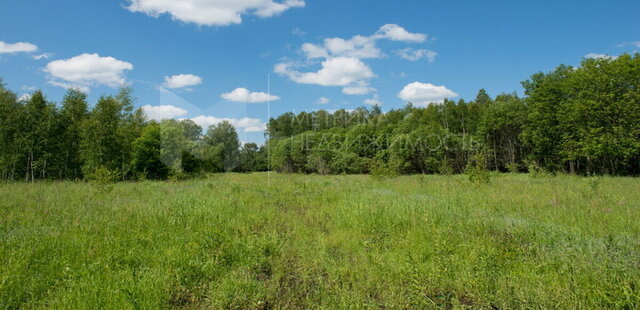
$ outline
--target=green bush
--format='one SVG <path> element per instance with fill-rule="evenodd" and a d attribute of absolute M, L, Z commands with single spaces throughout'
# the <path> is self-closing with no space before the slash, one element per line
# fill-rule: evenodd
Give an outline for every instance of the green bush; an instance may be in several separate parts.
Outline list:
<path fill-rule="evenodd" d="M 487 169 L 486 156 L 484 152 L 478 152 L 470 158 L 469 162 L 465 170 L 465 172 L 468 176 L 470 182 L 475 183 L 487 184 L 490 183 L 490 177 L 489 172 Z"/>

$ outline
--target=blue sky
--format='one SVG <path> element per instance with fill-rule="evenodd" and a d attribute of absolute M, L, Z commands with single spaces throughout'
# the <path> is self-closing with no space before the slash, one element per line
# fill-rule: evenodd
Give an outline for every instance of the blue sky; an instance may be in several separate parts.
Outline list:
<path fill-rule="evenodd" d="M 103 94 L 112 94 L 123 81 L 133 86 L 139 108 L 144 106 L 152 117 L 194 118 L 204 126 L 228 118 L 238 127 L 242 141 L 263 141 L 261 128 L 268 118 L 267 76 L 271 74 L 271 114 L 327 109 L 350 109 L 379 102 L 384 110 L 402 107 L 409 100 L 421 104 L 436 103 L 446 97 L 472 99 L 481 87 L 493 95 L 503 92 L 521 92 L 520 82 L 537 71 L 548 71 L 560 64 L 577 65 L 583 57 L 602 57 L 640 50 L 640 2 L 633 0 L 609 1 L 459 1 L 259 0 L 59 0 L 0 1 L 0 75 L 10 88 L 22 95 L 39 88 L 53 101 L 61 101 L 66 87 L 79 87 L 88 92 L 92 104 Z"/>

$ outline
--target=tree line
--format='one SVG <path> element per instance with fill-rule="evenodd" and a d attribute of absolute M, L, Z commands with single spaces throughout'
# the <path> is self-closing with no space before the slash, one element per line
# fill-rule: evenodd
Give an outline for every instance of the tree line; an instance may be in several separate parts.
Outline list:
<path fill-rule="evenodd" d="M 35 91 L 28 99 L 20 98 L 0 84 L 0 175 L 3 180 L 69 179 L 73 180 L 109 177 L 114 180 L 162 179 L 206 172 L 249 171 L 267 170 L 266 149 L 250 142 L 241 146 L 234 127 L 226 121 L 210 127 L 206 133 L 191 120 L 179 120 L 149 121 L 141 109 L 135 110 L 131 88 L 123 87 L 116 96 L 102 96 L 90 111 L 86 94 L 70 88 L 59 106 L 47 100 L 41 91 Z"/>
<path fill-rule="evenodd" d="M 525 97 L 521 98 L 514 94 L 501 94 L 493 99 L 482 89 L 473 101 L 451 100 L 421 108 L 410 105 L 383 114 L 377 106 L 370 110 L 361 108 L 354 111 L 286 113 L 268 123 L 273 167 L 279 171 L 314 173 L 371 173 L 382 167 L 398 173 L 461 173 L 480 161 L 484 169 L 518 172 L 534 171 L 561 172 L 583 174 L 640 175 L 640 55 L 636 53 L 615 58 L 585 59 L 579 67 L 560 66 L 550 73 L 537 73 L 523 83 Z"/>
<path fill-rule="evenodd" d="M 0 82 L 0 176 L 4 180 L 70 179 L 74 180 L 109 177 L 115 180 L 162 179 L 214 172 L 248 172 L 274 170 L 282 172 L 331 174 L 350 173 L 375 173 L 381 169 L 403 174 L 424 173 L 462 173 L 472 164 L 482 162 L 482 169 L 518 172 L 537 170 L 583 174 L 640 175 L 640 54 L 615 58 L 585 59 L 579 67 L 560 66 L 550 73 L 537 73 L 523 83 L 525 97 L 521 98 L 515 94 L 500 94 L 493 99 L 482 89 L 473 101 L 451 100 L 418 108 L 411 104 L 385 113 L 377 106 L 367 109 L 289 113 L 268 120 L 265 146 L 252 143 L 240 144 L 235 128 L 228 121 L 213 125 L 205 131 L 191 120 L 149 121 L 140 109 L 135 110 L 131 87 L 123 87 L 115 96 L 102 96 L 90 110 L 86 94 L 70 88 L 60 104 L 49 102 L 41 91 L 36 91 L 28 98 L 19 98 Z"/>

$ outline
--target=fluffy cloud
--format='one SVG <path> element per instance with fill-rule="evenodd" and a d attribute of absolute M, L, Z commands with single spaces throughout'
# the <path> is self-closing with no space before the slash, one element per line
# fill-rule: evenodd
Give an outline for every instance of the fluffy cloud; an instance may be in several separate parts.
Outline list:
<path fill-rule="evenodd" d="M 325 97 L 322 97 L 318 99 L 315 103 L 317 104 L 321 104 L 321 105 L 330 103 L 331 101 L 330 99 Z"/>
<path fill-rule="evenodd" d="M 302 0 L 285 0 L 277 2 L 273 0 L 129 0 L 130 3 L 127 9 L 132 12 L 141 12 L 154 17 L 166 14 L 170 15 L 174 19 L 182 22 L 210 26 L 214 25 L 221 26 L 242 23 L 242 15 L 254 15 L 265 18 L 277 15 L 291 8 L 298 7 L 304 7 L 306 3 Z"/>
<path fill-rule="evenodd" d="M 263 102 L 279 100 L 280 97 L 262 92 L 251 92 L 245 88 L 237 88 L 230 92 L 222 94 L 220 97 L 226 100 L 234 102 L 253 103 L 261 103 Z"/>
<path fill-rule="evenodd" d="M 261 132 L 266 130 L 266 124 L 259 119 L 249 118 L 223 118 L 205 115 L 199 115 L 190 119 L 200 126 L 206 131 L 210 126 L 218 124 L 224 121 L 227 121 L 235 127 L 238 131 L 247 132 Z M 156 106 L 146 105 L 141 108 L 150 119 L 159 121 L 169 119 L 185 119 L 183 117 L 188 114 L 188 110 L 171 105 L 160 105 Z"/>
<path fill-rule="evenodd" d="M 376 40 L 371 37 L 358 36 L 352 38 L 347 40 L 340 38 L 333 38 L 325 39 L 323 45 L 317 45 L 309 43 L 304 43 L 301 49 L 309 59 L 335 57 L 351 57 L 363 59 L 368 58 L 380 58 L 384 55 L 380 49 L 376 47 Z"/>
<path fill-rule="evenodd" d="M 425 106 L 431 103 L 442 103 L 446 99 L 456 97 L 459 95 L 444 86 L 438 86 L 428 83 L 413 82 L 407 85 L 404 88 L 397 96 L 404 101 L 413 103 L 417 105 Z"/>
<path fill-rule="evenodd" d="M 198 85 L 202 83 L 202 78 L 198 76 L 190 74 L 179 74 L 181 75 L 168 76 L 164 78 L 165 80 L 163 86 L 170 89 L 175 89 L 193 86 Z"/>
<path fill-rule="evenodd" d="M 235 119 L 237 118 L 220 118 L 213 116 L 208 116 L 202 115 L 190 119 L 202 127 L 206 131 L 210 126 L 218 124 L 224 121 L 227 121 L 239 130 L 241 130 L 244 132 L 260 132 L 266 130 L 266 124 L 259 119 L 247 118 Z"/>
<path fill-rule="evenodd" d="M 406 48 L 399 50 L 395 51 L 395 54 L 399 56 L 404 59 L 411 61 L 417 61 L 421 59 L 426 58 L 429 63 L 433 63 L 438 54 L 434 51 L 423 49 L 418 49 Z"/>
<path fill-rule="evenodd" d="M 590 53 L 586 55 L 585 54 L 584 58 L 593 59 L 607 59 L 614 60 L 618 58 L 618 56 L 613 56 L 605 54 L 594 53 Z"/>
<path fill-rule="evenodd" d="M 158 121 L 168 119 L 172 119 L 183 116 L 187 114 L 187 110 L 177 107 L 170 105 L 164 105 L 156 106 L 146 105 L 142 107 L 142 109 L 149 119 L 156 120 Z"/>
<path fill-rule="evenodd" d="M 395 41 L 408 42 L 420 43 L 426 41 L 428 36 L 425 34 L 415 33 L 411 33 L 402 27 L 394 24 L 386 24 L 379 29 L 373 37 L 379 38 L 383 38 Z"/>
<path fill-rule="evenodd" d="M 341 57 L 329 58 L 322 62 L 322 67 L 319 71 L 303 73 L 292 69 L 290 64 L 285 63 L 276 65 L 275 72 L 287 76 L 292 80 L 301 84 L 313 84 L 325 86 L 346 86 L 375 77 L 375 75 L 369 67 L 359 59 L 355 58 Z"/>
<path fill-rule="evenodd" d="M 350 57 L 363 59 L 370 58 L 379 58 L 384 57 L 384 53 L 375 45 L 377 41 L 383 39 L 412 43 L 425 41 L 428 36 L 424 34 L 410 33 L 402 27 L 394 24 L 389 24 L 381 27 L 374 35 L 368 36 L 356 35 L 350 39 L 334 38 L 325 39 L 322 45 L 306 43 L 301 47 L 302 52 L 310 59 L 336 57 Z"/>
<path fill-rule="evenodd" d="M 14 53 L 30 53 L 34 52 L 38 50 L 38 48 L 36 45 L 26 42 L 19 42 L 11 44 L 12 43 L 7 43 L 3 41 L 0 41 L 0 54 L 7 53 L 9 54 Z"/>
<path fill-rule="evenodd" d="M 116 87 L 124 84 L 125 80 L 124 76 L 125 72 L 133 69 L 133 65 L 127 62 L 121 61 L 111 57 L 102 57 L 97 54 L 83 54 L 69 59 L 52 61 L 48 63 L 44 71 L 50 75 L 50 84 L 67 88 L 72 87 L 83 88 L 87 89 L 92 86 L 99 85 L 104 85 L 112 87 Z"/>
<path fill-rule="evenodd" d="M 417 43 L 426 41 L 428 35 L 417 33 L 411 33 L 402 27 L 394 24 L 388 24 L 379 28 L 374 34 L 369 36 L 357 35 L 349 39 L 337 38 L 327 38 L 320 44 L 305 43 L 301 47 L 301 51 L 306 58 L 306 64 L 314 64 L 316 59 L 323 59 L 320 70 L 316 72 L 301 72 L 293 68 L 293 63 L 280 63 L 275 66 L 274 71 L 289 78 L 296 83 L 305 84 L 312 84 L 324 86 L 342 86 L 344 94 L 353 95 L 362 95 L 377 91 L 369 85 L 369 80 L 376 76 L 369 66 L 362 61 L 362 59 L 382 58 L 386 56 L 376 45 L 379 40 L 389 40 L 410 43 Z M 410 55 L 407 50 L 408 57 L 424 57 L 431 59 L 435 57 L 435 52 L 419 50 Z"/>

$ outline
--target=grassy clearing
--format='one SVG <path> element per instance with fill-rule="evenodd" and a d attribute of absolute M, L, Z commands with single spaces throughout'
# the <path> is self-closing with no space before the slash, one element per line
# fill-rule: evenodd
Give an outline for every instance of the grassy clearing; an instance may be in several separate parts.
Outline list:
<path fill-rule="evenodd" d="M 472 185 L 462 176 L 411 176 L 379 181 L 366 176 L 334 176 L 272 175 L 269 187 L 266 174 L 231 174 L 180 182 L 120 183 L 107 193 L 89 184 L 64 183 L 0 184 L 0 308 L 133 309 L 165 308 L 294 309 L 525 308 L 637 308 L 640 304 L 640 179 L 610 178 L 588 179 L 569 176 L 534 178 L 524 175 L 495 175 L 489 185 Z"/>

